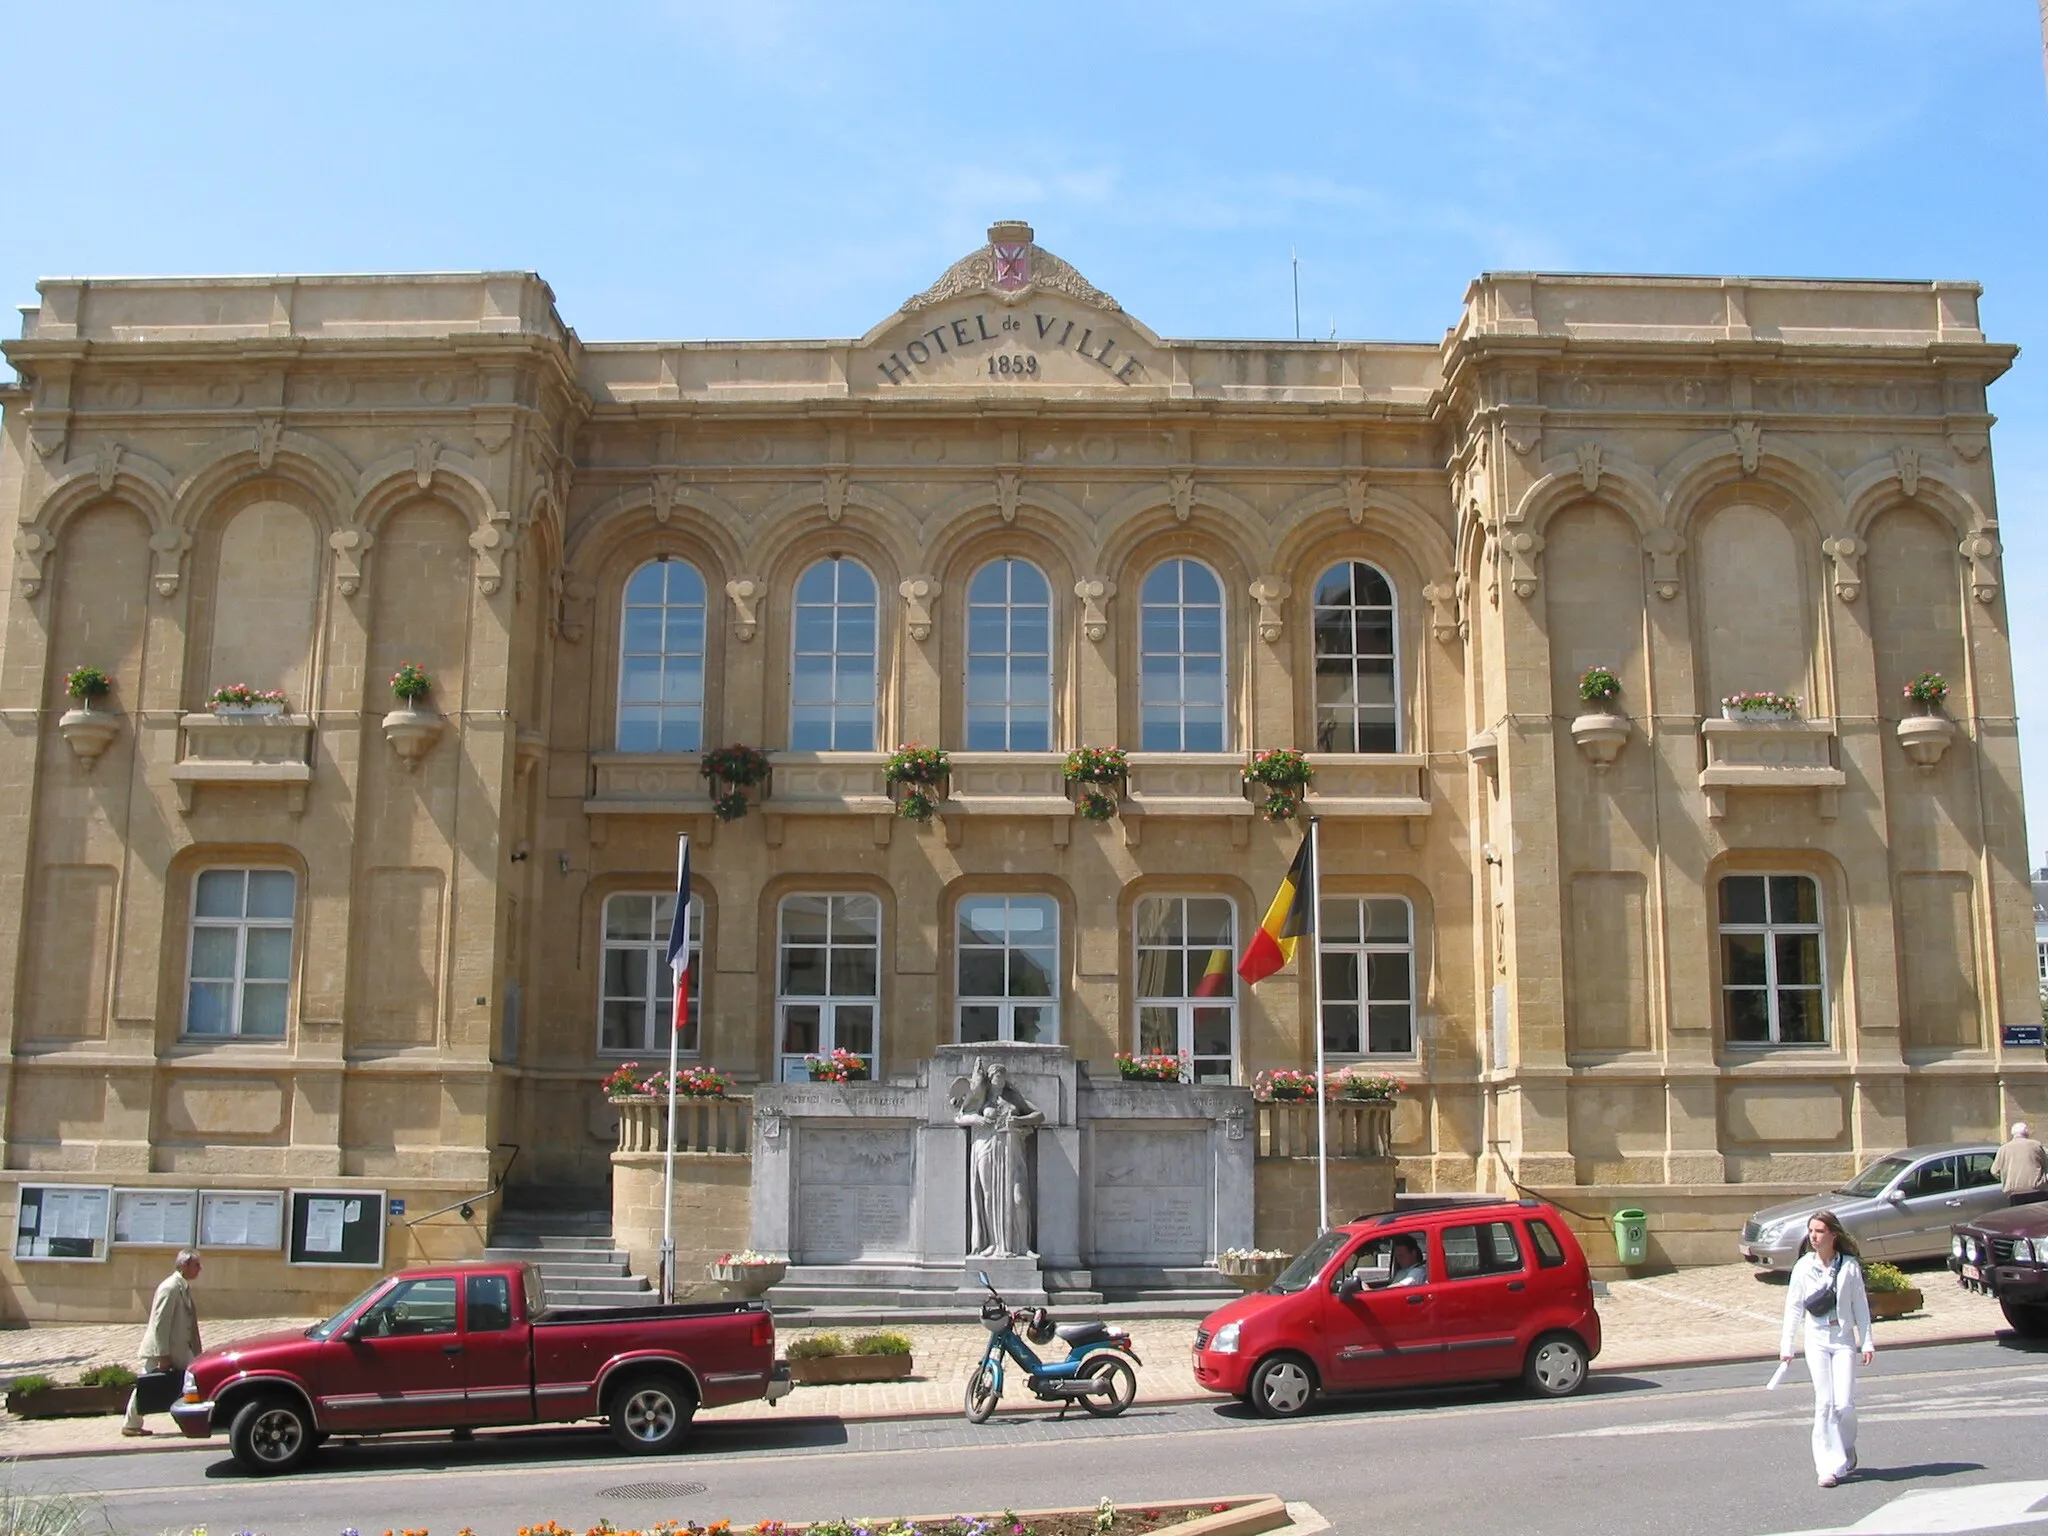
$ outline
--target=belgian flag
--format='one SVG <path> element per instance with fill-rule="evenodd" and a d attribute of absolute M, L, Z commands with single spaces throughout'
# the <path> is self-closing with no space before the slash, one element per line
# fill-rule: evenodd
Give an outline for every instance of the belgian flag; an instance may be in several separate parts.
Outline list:
<path fill-rule="evenodd" d="M 1313 888 L 1312 839 L 1306 834 L 1237 971 L 1247 984 L 1254 984 L 1283 968 L 1293 958 L 1299 939 L 1313 932 L 1314 917 L 1311 898 Z"/>

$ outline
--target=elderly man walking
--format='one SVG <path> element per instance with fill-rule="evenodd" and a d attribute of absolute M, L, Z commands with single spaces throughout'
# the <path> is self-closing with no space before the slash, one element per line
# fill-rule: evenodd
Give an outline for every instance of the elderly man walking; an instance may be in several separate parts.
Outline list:
<path fill-rule="evenodd" d="M 173 1271 L 155 1291 L 148 1323 L 138 1348 L 142 1373 L 169 1370 L 181 1371 L 202 1352 L 197 1314 L 189 1283 L 201 1273 L 200 1255 L 190 1249 L 182 1249 L 177 1253 Z M 124 1436 L 146 1436 L 152 1432 L 143 1425 L 138 1389 L 131 1393 L 122 1430 Z"/>
<path fill-rule="evenodd" d="M 2030 1136 L 2028 1123 L 2022 1121 L 2011 1124 L 2011 1140 L 2002 1145 L 1994 1158 L 1993 1171 L 2013 1204 L 2048 1201 L 2048 1148 Z"/>

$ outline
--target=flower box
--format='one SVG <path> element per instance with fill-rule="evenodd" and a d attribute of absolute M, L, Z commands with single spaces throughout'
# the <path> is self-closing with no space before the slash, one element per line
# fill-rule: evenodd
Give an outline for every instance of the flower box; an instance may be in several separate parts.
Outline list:
<path fill-rule="evenodd" d="M 1894 1320 L 1923 1308 L 1925 1299 L 1922 1290 L 1910 1287 L 1903 1290 L 1882 1292 L 1873 1290 L 1867 1294 L 1872 1320 Z"/>
<path fill-rule="evenodd" d="M 1626 716 L 1604 712 L 1588 712 L 1575 717 L 1571 728 L 1574 741 L 1596 772 L 1603 772 L 1613 763 L 1629 738 L 1632 728 L 1630 720 Z"/>
<path fill-rule="evenodd" d="M 913 1373 L 913 1357 L 908 1354 L 847 1354 L 809 1359 L 791 1359 L 788 1363 L 791 1381 L 798 1385 L 829 1385 L 860 1384 L 906 1379 Z"/>
<path fill-rule="evenodd" d="M 1909 761 L 1923 770 L 1936 766 L 1950 746 L 1957 732 L 1955 722 L 1936 712 L 1903 717 L 1896 726 L 1896 735 Z"/>
<path fill-rule="evenodd" d="M 30 1393 L 8 1390 L 6 1404 L 9 1412 L 22 1418 L 54 1418 L 104 1415 L 124 1412 L 132 1389 L 128 1386 L 66 1386 L 52 1385 Z"/>
<path fill-rule="evenodd" d="M 709 1266 L 710 1277 L 719 1284 L 725 1299 L 749 1299 L 759 1297 L 785 1277 L 789 1267 L 786 1261 L 740 1263 L 716 1262 Z"/>
<path fill-rule="evenodd" d="M 1218 1255 L 1214 1267 L 1247 1293 L 1265 1290 L 1293 1261 L 1295 1255 L 1280 1253 L 1238 1253 L 1226 1252 Z"/>

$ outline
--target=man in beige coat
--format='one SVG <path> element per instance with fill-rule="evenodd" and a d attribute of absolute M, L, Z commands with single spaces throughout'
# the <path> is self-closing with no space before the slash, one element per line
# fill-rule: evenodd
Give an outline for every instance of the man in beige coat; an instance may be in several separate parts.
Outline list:
<path fill-rule="evenodd" d="M 2013 1204 L 2031 1203 L 2048 1199 L 2048 1148 L 2030 1136 L 2027 1122 L 2014 1122 L 2011 1127 L 2011 1139 L 1998 1149 L 1992 1168 Z"/>
<path fill-rule="evenodd" d="M 202 1271 L 200 1256 L 190 1248 L 179 1250 L 172 1273 L 156 1288 L 149 1319 L 138 1350 L 142 1373 L 164 1370 L 182 1370 L 202 1352 L 198 1321 L 190 1284 Z M 152 1432 L 143 1425 L 137 1394 L 131 1393 L 122 1432 L 126 1436 L 145 1436 Z"/>

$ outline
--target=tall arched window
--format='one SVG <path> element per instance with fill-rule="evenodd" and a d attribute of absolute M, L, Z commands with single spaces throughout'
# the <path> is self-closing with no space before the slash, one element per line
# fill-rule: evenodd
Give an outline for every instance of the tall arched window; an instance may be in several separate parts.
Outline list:
<path fill-rule="evenodd" d="M 624 752 L 695 753 L 703 749 L 706 588 L 700 574 L 684 560 L 662 557 L 640 567 L 627 583 L 623 605 L 617 737 L 617 749 Z"/>
<path fill-rule="evenodd" d="M 780 1079 L 801 1080 L 809 1076 L 805 1056 L 843 1050 L 862 1059 L 871 1078 L 877 1066 L 881 912 L 879 900 L 869 894 L 804 894 L 785 897 L 780 905 L 777 996 Z"/>
<path fill-rule="evenodd" d="M 835 556 L 816 562 L 803 573 L 796 586 L 793 623 L 790 748 L 797 751 L 871 751 L 877 738 L 877 589 L 873 576 L 857 561 Z"/>
<path fill-rule="evenodd" d="M 1399 750 L 1399 710 L 1394 599 L 1388 579 L 1374 566 L 1354 561 L 1334 565 L 1318 579 L 1314 593 L 1313 628 L 1315 651 L 1315 742 L 1318 751 L 1344 753 L 1394 752 Z"/>
<path fill-rule="evenodd" d="M 1045 751 L 1051 748 L 1051 603 L 1049 583 L 1037 566 L 1021 559 L 1001 558 L 980 568 L 968 590 L 965 747 L 977 751 Z"/>
<path fill-rule="evenodd" d="M 1227 746 L 1224 664 L 1224 610 L 1221 584 L 1213 571 L 1192 559 L 1176 558 L 1159 565 L 1144 579 L 1140 600 L 1140 747 L 1147 751 L 1220 752 Z"/>

